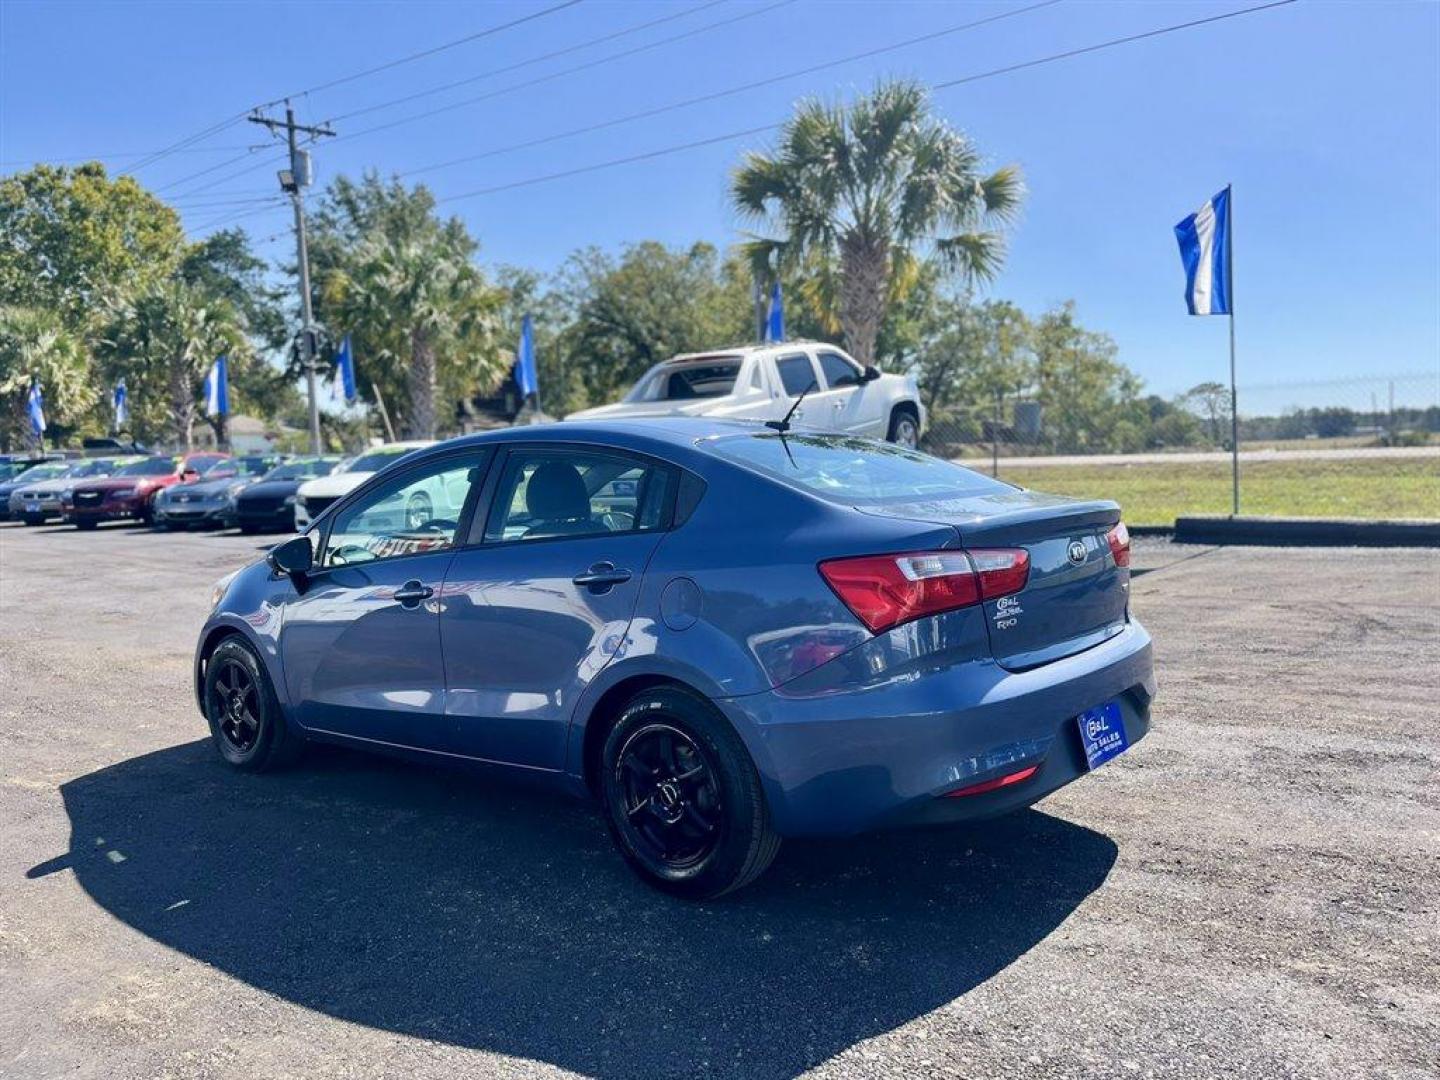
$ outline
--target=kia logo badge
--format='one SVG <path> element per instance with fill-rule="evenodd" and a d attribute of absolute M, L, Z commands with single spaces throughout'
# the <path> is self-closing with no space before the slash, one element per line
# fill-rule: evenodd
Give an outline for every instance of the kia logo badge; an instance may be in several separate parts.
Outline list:
<path fill-rule="evenodd" d="M 1087 549 L 1083 542 L 1077 541 L 1072 541 L 1069 545 L 1067 551 L 1068 558 L 1071 563 L 1078 565 L 1084 563 L 1087 557 Z"/>

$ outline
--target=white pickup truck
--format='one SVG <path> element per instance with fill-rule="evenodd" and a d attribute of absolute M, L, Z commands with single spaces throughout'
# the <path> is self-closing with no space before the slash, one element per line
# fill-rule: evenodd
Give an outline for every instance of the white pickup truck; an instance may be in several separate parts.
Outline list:
<path fill-rule="evenodd" d="M 822 343 L 794 342 L 676 356 L 651 368 L 619 403 L 574 412 L 565 419 L 619 418 L 632 416 L 687 415 L 763 420 L 782 419 L 801 393 L 806 395 L 791 420 L 796 426 L 882 438 L 910 447 L 917 446 L 926 421 L 914 376 L 882 374 L 874 368 L 863 368 L 838 347 Z"/>

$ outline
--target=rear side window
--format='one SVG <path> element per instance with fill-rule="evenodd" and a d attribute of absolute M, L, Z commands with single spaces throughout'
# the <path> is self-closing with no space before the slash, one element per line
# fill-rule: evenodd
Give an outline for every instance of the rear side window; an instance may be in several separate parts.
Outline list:
<path fill-rule="evenodd" d="M 502 474 L 484 536 L 488 542 L 537 540 L 654 530 L 664 526 L 674 477 L 669 469 L 627 457 L 576 451 L 538 449 L 511 453 Z"/>
<path fill-rule="evenodd" d="M 777 360 L 777 368 L 786 395 L 792 397 L 797 396 L 812 388 L 815 381 L 814 371 L 810 358 L 803 354 L 783 356 Z"/>
<path fill-rule="evenodd" d="M 1013 488 L 965 467 L 898 446 L 857 437 L 799 434 L 785 435 L 758 434 L 725 437 L 702 441 L 700 445 L 717 455 L 823 497 L 847 505 L 903 502 L 1009 491 Z"/>

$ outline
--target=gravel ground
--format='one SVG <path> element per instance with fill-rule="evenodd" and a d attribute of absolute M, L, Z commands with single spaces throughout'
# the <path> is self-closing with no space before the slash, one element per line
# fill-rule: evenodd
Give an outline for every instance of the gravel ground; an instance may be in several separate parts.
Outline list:
<path fill-rule="evenodd" d="M 213 579 L 258 552 L 253 537 L 153 534 L 123 526 L 91 533 L 0 526 L 0 1077 L 187 1077 L 732 1076 L 955 1077 L 1437 1077 L 1440 1069 L 1440 552 L 1183 548 L 1139 541 L 1133 606 L 1155 635 L 1160 687 L 1153 734 L 1131 752 L 1028 812 L 982 827 L 788 846 L 765 879 L 728 902 L 690 907 L 655 895 L 629 877 L 593 812 L 512 786 L 335 751 L 314 752 L 296 771 L 258 778 L 226 773 L 206 746 L 187 682 L 191 652 Z"/>

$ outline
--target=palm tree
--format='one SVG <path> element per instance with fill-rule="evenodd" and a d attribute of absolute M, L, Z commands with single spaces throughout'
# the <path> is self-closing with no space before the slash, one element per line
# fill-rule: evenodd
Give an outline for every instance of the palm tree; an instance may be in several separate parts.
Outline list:
<path fill-rule="evenodd" d="M 407 406 L 403 414 L 406 437 L 434 439 L 438 427 L 437 400 L 442 395 L 441 358 L 455 360 L 462 352 L 474 367 L 466 372 L 468 382 L 484 382 L 503 371 L 503 361 L 496 350 L 485 347 L 492 334 L 494 309 L 498 299 L 470 260 L 467 249 L 447 230 L 426 230 L 402 239 L 376 232 L 360 242 L 345 268 L 335 271 L 325 285 L 325 294 L 341 325 L 364 337 L 373 360 L 403 363 Z M 447 398 L 455 388 L 445 386 Z"/>
<path fill-rule="evenodd" d="M 220 354 L 229 355 L 232 367 L 248 357 L 247 338 L 234 307 L 203 288 L 174 279 L 151 282 L 139 289 L 114 311 L 100 338 L 99 351 L 114 373 L 126 375 L 132 403 L 142 426 L 157 430 L 168 424 L 176 446 L 191 447 L 201 382 L 208 368 Z M 217 440 L 223 439 L 223 418 L 215 418 Z"/>
<path fill-rule="evenodd" d="M 847 109 L 813 100 L 802 102 L 783 129 L 778 148 L 771 154 L 749 153 L 732 178 L 731 199 L 742 216 L 779 236 L 753 238 L 744 246 L 759 274 L 822 264 L 835 277 L 833 293 L 847 347 L 860 363 L 871 364 L 886 305 L 899 283 L 914 279 L 917 260 L 930 254 L 946 268 L 972 281 L 992 278 L 1004 258 L 1000 227 L 1017 211 L 1024 189 L 1018 168 L 1010 165 L 982 176 L 980 154 L 966 137 L 931 113 L 927 92 L 915 83 L 895 82 L 881 85 Z"/>
<path fill-rule="evenodd" d="M 98 398 L 83 341 L 65 326 L 59 314 L 53 310 L 0 305 L 0 440 L 7 448 L 27 443 L 33 438 L 28 413 L 28 396 L 32 382 L 38 379 L 43 389 L 46 418 L 52 428 L 66 428 L 79 423 Z"/>

